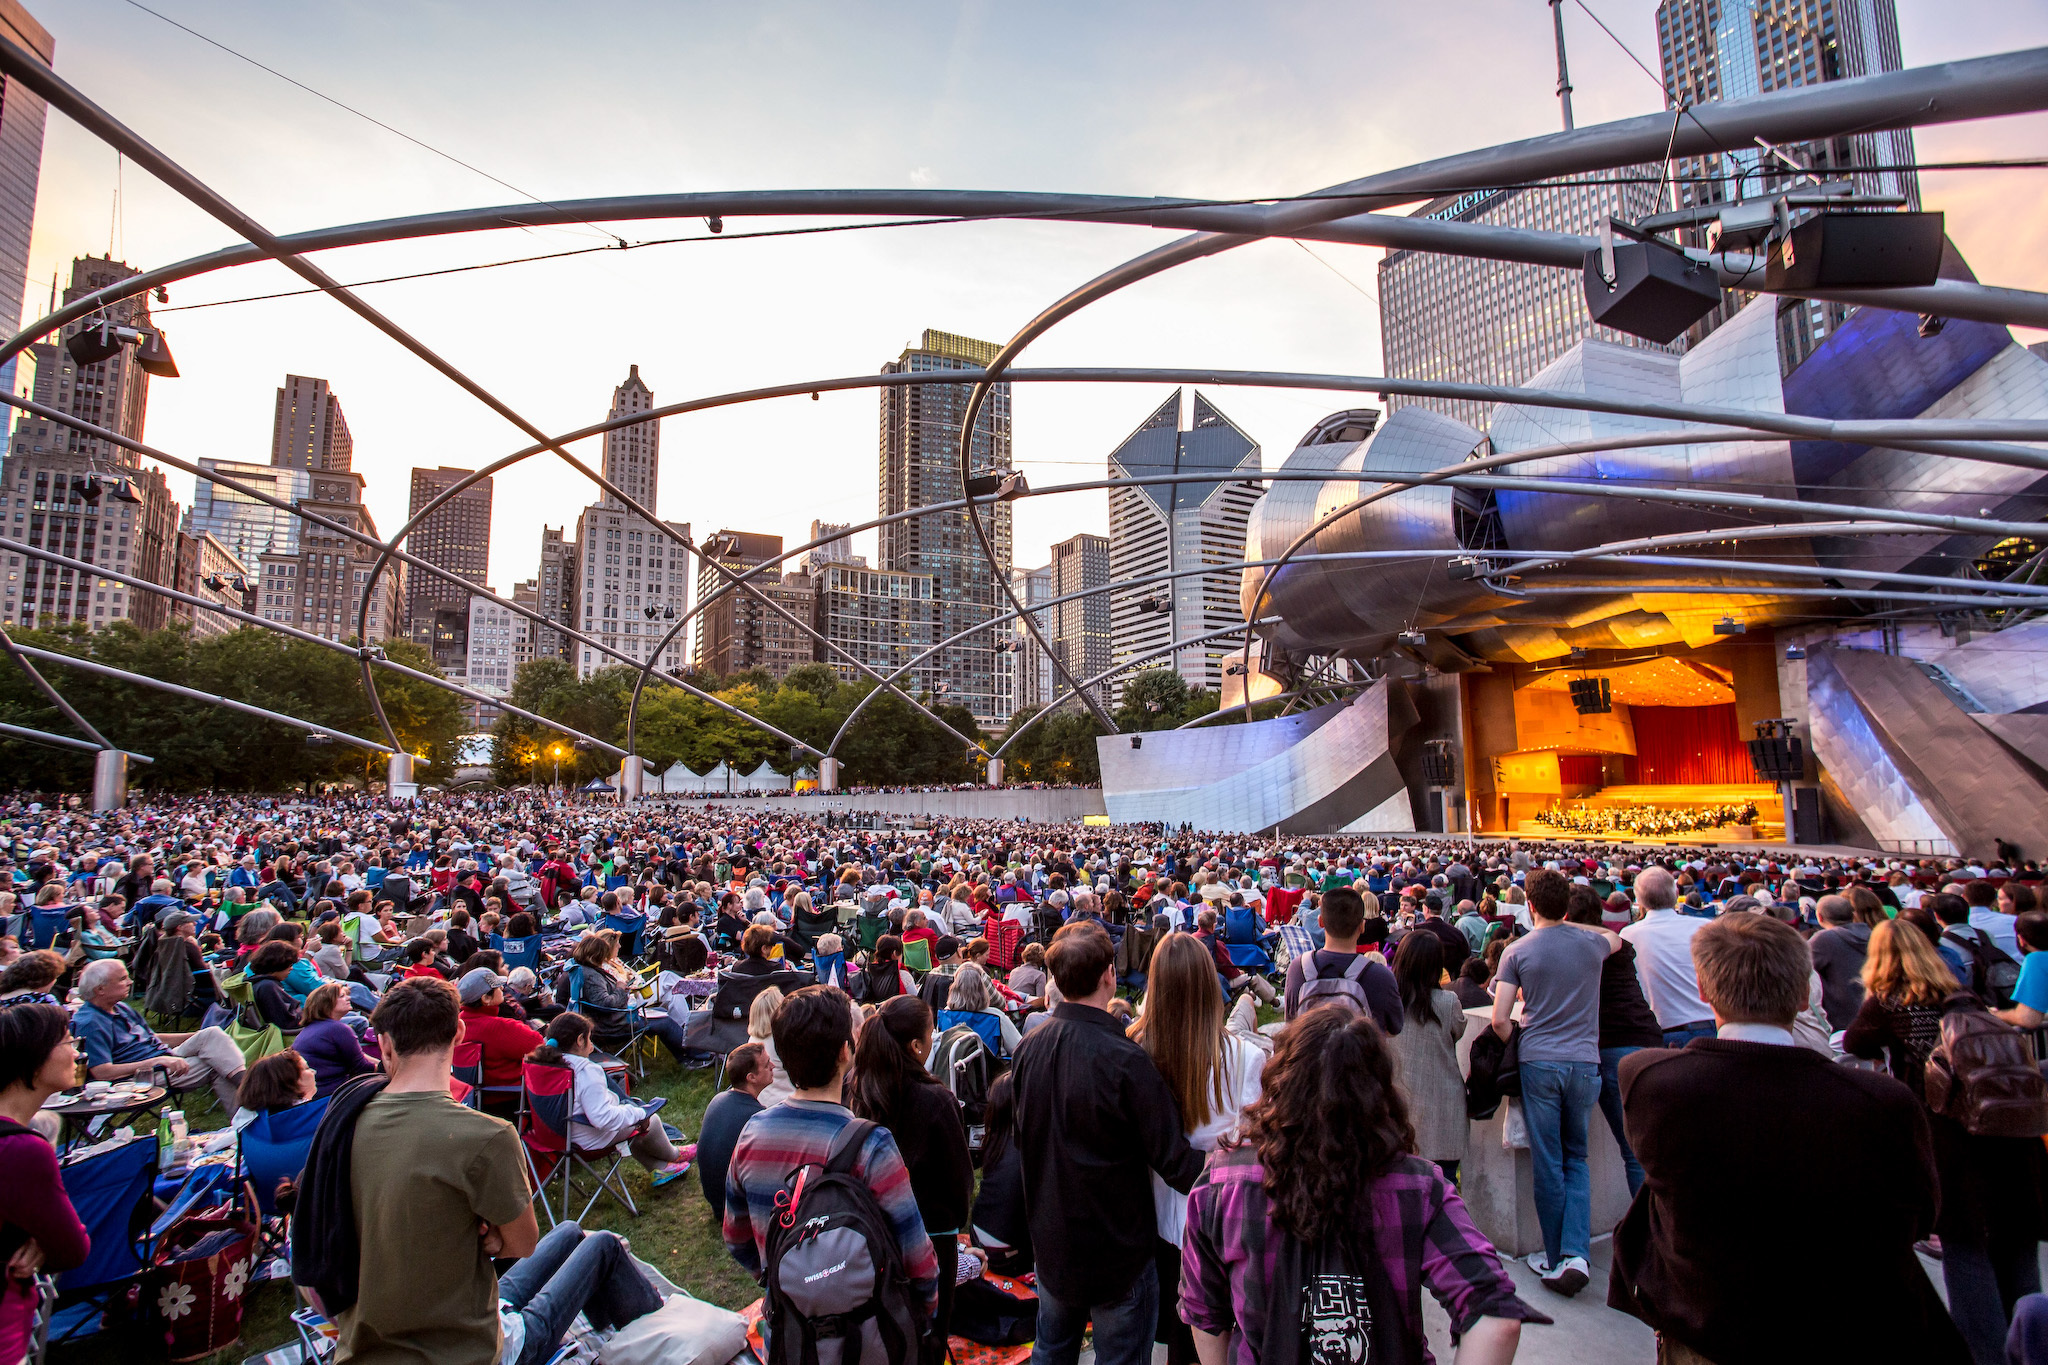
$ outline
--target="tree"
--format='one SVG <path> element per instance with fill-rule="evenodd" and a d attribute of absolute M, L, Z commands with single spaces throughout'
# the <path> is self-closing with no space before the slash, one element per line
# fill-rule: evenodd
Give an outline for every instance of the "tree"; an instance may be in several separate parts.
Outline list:
<path fill-rule="evenodd" d="M 1026 708 L 1013 715 L 1004 735 L 1005 742 L 1023 732 L 1006 755 L 1006 776 L 1009 780 L 1081 785 L 1101 780 L 1096 738 L 1106 733 L 1090 712 L 1069 702 L 1055 713 L 1024 729 L 1042 708 Z"/>
<path fill-rule="evenodd" d="M 1173 669 L 1154 668 L 1140 671 L 1130 676 L 1124 684 L 1119 704 L 1113 716 L 1118 730 L 1122 732 L 1154 731 L 1175 728 L 1185 719 L 1191 693 L 1186 681 Z"/>

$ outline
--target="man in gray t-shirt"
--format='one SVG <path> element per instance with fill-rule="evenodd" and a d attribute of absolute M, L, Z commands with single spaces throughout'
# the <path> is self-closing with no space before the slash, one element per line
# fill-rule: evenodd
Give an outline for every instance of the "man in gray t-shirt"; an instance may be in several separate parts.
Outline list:
<path fill-rule="evenodd" d="M 1590 1183 L 1587 1154 L 1589 1119 L 1600 1091 L 1599 1014 L 1602 974 L 1608 957 L 1622 942 L 1612 931 L 1565 922 L 1570 886 L 1561 874 L 1548 868 L 1530 871 L 1525 885 L 1534 931 L 1512 943 L 1500 960 L 1491 1025 L 1504 1040 L 1513 1032 L 1512 1008 L 1519 993 L 1523 1008 L 1518 1053 L 1522 1108 L 1529 1136 L 1535 1203 L 1545 1247 L 1527 1259 L 1547 1287 L 1566 1295 L 1575 1294 L 1589 1279 Z"/>

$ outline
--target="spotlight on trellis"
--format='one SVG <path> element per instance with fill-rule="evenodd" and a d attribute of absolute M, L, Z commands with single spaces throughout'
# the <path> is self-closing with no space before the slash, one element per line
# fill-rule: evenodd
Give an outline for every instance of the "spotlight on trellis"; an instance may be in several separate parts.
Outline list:
<path fill-rule="evenodd" d="M 316 732 L 307 735 L 305 742 L 308 747 L 324 747 L 334 743 L 334 737 L 326 733 Z"/>
<path fill-rule="evenodd" d="M 658 609 L 651 604 L 643 608 L 643 613 L 646 618 L 651 621 L 657 616 Z"/>
<path fill-rule="evenodd" d="M 662 614 L 663 619 L 672 621 L 676 619 L 676 613 L 673 605 L 668 605 L 663 609 Z"/>

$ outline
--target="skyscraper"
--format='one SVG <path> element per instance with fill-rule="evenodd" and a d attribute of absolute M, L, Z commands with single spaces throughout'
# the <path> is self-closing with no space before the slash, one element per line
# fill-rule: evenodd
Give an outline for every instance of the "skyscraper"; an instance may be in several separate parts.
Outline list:
<path fill-rule="evenodd" d="M 40 417 L 22 416 L 0 472 L 0 482 L 14 506 L 11 534 L 32 544 L 129 573 L 156 585 L 171 586 L 176 576 L 178 510 L 161 471 L 143 468 L 134 452 Z M 63 343 L 78 332 L 79 322 L 63 328 L 60 341 L 34 344 L 34 400 L 137 441 L 143 439 L 149 376 L 136 364 L 134 347 L 125 345 L 104 360 L 79 366 Z M 166 598 L 41 562 L 19 563 L 9 556 L 5 619 L 48 624 L 75 621 L 98 625 L 129 618 L 144 629 L 158 629 L 170 619 Z M 76 258 L 66 302 L 139 273 L 125 264 L 103 258 Z M 131 298 L 109 306 L 106 314 L 122 325 L 151 328 L 145 300 Z M 127 479 L 127 498 L 110 491 L 87 498 L 87 482 L 92 475 Z"/>
<path fill-rule="evenodd" d="M 650 512 L 657 511 L 658 482 L 659 422 L 649 422 L 608 431 L 603 438 L 602 472 L 605 478 Z M 651 391 L 640 377 L 637 365 L 631 365 L 628 378 L 615 389 L 610 418 L 650 410 L 654 405 Z"/>
<path fill-rule="evenodd" d="M 1050 657 L 1019 619 L 1011 625 L 1013 649 L 1009 656 L 1013 673 L 1012 692 L 1015 711 L 1047 706 L 1053 697 L 1054 677 Z M 1013 568 L 1011 578 L 1012 588 L 1017 597 L 1027 608 L 1041 605 L 1052 597 L 1053 569 L 1048 565 L 1034 569 Z M 1037 613 L 1035 618 L 1049 637 L 1055 632 L 1051 613 Z"/>
<path fill-rule="evenodd" d="M 1060 660 L 1076 679 L 1085 680 L 1107 671 L 1112 663 L 1112 594 L 1100 593 L 1053 607 L 1043 616 L 1050 617 L 1047 633 Z M 1088 589 L 1108 586 L 1112 578 L 1110 540 L 1104 536 L 1082 533 L 1052 547 L 1046 598 L 1055 599 Z M 1052 695 L 1064 695 L 1068 690 L 1065 684 L 1054 681 Z M 1091 689 L 1100 700 L 1107 698 L 1107 690 L 1101 686 Z"/>
<path fill-rule="evenodd" d="M 1668 107 L 1687 106 L 1898 70 L 1903 66 L 1895 0 L 1662 0 L 1657 11 L 1658 41 Z M 1859 194 L 1902 197 L 1910 209 L 1920 203 L 1912 130 L 1894 129 L 1782 146 L 1778 152 L 1822 181 L 1847 180 Z M 1753 148 L 1679 160 L 1672 195 L 1680 208 L 1759 197 L 1802 177 L 1782 160 Z M 1785 298 L 1776 305 L 1781 369 L 1787 374 L 1848 318 L 1850 304 Z M 1693 345 L 1749 301 L 1751 294 L 1724 291 L 1723 305 L 1688 331 Z M 1685 232 L 1689 245 L 1704 245 L 1703 229 Z"/>
<path fill-rule="evenodd" d="M 1585 303 L 1580 272 L 1550 267 L 1417 251 L 1391 251 L 1379 263 L 1378 276 L 1384 366 L 1390 376 L 1446 382 L 1517 385 L 1590 334 L 1621 345 L 1677 351 L 1684 341 L 1665 347 L 1611 329 L 1594 327 Z M 1415 212 L 1415 217 L 1585 235 L 1594 234 L 1606 212 L 1632 222 L 1656 211 L 1661 187 L 1654 183 L 1612 184 L 1565 183 L 1541 188 L 1478 190 L 1434 199 Z M 1491 402 L 1388 396 L 1388 409 L 1419 403 L 1485 431 L 1493 409 Z M 1652 166 L 1599 172 L 1566 180 L 1656 179 L 1663 168 Z"/>
<path fill-rule="evenodd" d="M 294 549 L 278 548 L 257 557 L 261 580 L 257 610 L 265 616 L 336 641 L 355 638 L 358 615 L 376 550 L 315 524 L 306 524 Z M 310 473 L 310 490 L 298 504 L 309 512 L 374 539 L 378 533 L 374 520 L 362 502 L 363 476 L 352 471 Z M 368 640 L 375 641 L 400 635 L 409 566 L 393 562 L 380 577 L 367 619 Z M 463 675 L 464 659 L 443 663 L 445 648 L 435 661 L 454 677 Z"/>
<path fill-rule="evenodd" d="M 37 194 L 46 108 L 43 100 L 28 89 L 0 75 L 0 321 L 10 333 L 23 321 L 29 249 Z M 0 0 L 0 35 L 50 65 L 54 58 L 54 43 L 47 31 L 14 0 Z M 13 392 L 17 360 L 11 357 L 0 369 L 0 391 Z M 0 421 L 0 456 L 7 454 L 9 422 Z"/>
<path fill-rule="evenodd" d="M 565 528 L 544 527 L 537 587 L 537 608 L 546 619 L 560 623 L 572 630 L 578 628 L 579 569 L 577 542 L 565 538 Z M 533 637 L 533 657 L 571 659 L 573 655 L 568 637 L 559 631 L 538 626 Z"/>
<path fill-rule="evenodd" d="M 810 530 L 810 541 L 819 543 L 804 556 L 803 567 L 808 569 L 827 564 L 840 564 L 865 563 L 864 559 L 857 559 L 852 553 L 850 539 L 844 535 L 851 527 L 847 524 L 834 523 L 813 519 Z"/>
<path fill-rule="evenodd" d="M 284 385 L 277 390 L 273 429 L 272 465 L 316 471 L 345 472 L 352 468 L 353 441 L 338 399 L 331 391 L 328 380 L 287 374 Z"/>
<path fill-rule="evenodd" d="M 964 511 L 935 512 L 880 528 L 880 567 L 892 572 L 932 575 L 938 639 L 948 639 L 993 617 L 1002 598 L 997 575 L 1006 580 L 1012 567 L 1012 516 L 1009 504 L 982 502 L 976 510 L 994 550 L 995 566 L 983 557 Z M 888 515 L 962 498 L 957 447 L 971 383 L 883 388 L 880 398 L 880 509 Z M 997 666 L 999 635 L 988 631 L 946 649 L 935 659 L 934 688 L 943 683 L 945 701 L 966 706 L 983 724 L 1002 724 L 1014 710 L 1009 663 Z M 883 367 L 884 373 L 917 373 L 983 369 L 997 354 L 1000 346 L 927 328 L 920 343 Z M 970 447 L 970 468 L 976 475 L 1009 469 L 1012 457 L 1010 384 L 995 385 L 978 413 Z"/>
<path fill-rule="evenodd" d="M 659 645 L 687 609 L 689 600 L 688 554 L 672 537 L 690 538 L 689 523 L 650 523 L 608 496 L 583 510 L 573 554 L 581 576 L 578 616 L 581 631 L 636 662 L 661 652 L 656 665 L 671 672 L 680 669 L 685 648 L 672 638 L 664 650 Z M 658 490 L 658 426 L 652 420 L 606 434 L 603 466 L 607 477 L 651 510 Z M 615 388 L 610 417 L 648 411 L 654 406 L 652 394 L 634 365 L 625 381 Z M 581 678 L 620 661 L 589 646 L 577 645 L 572 652 Z"/>
<path fill-rule="evenodd" d="M 721 530 L 705 538 L 698 567 L 697 601 L 710 603 L 697 614 L 694 665 L 698 670 L 726 677 L 748 670 L 764 669 L 779 678 L 798 665 L 813 661 L 812 639 L 770 608 L 763 599 L 777 603 L 807 625 L 812 619 L 814 594 L 808 575 L 771 569 L 748 582 L 753 592 L 737 589 L 712 600 L 712 596 L 731 579 L 708 562 L 711 558 L 733 574 L 742 573 L 782 554 L 783 538 L 770 534 Z"/>
<path fill-rule="evenodd" d="M 887 676 L 930 648 L 936 641 L 936 621 L 939 615 L 932 575 L 875 570 L 857 563 L 824 563 L 811 571 L 815 594 L 815 624 L 828 639 L 871 668 Z M 935 658 L 920 665 L 898 680 L 903 690 L 913 696 L 934 691 L 938 680 Z M 858 681 L 865 677 L 845 656 L 826 650 L 819 655 L 846 681 Z"/>
<path fill-rule="evenodd" d="M 1200 394 L 1179 390 L 1108 457 L 1112 478 L 1189 474 L 1193 481 L 1110 489 L 1109 574 L 1114 581 L 1139 580 L 1113 594 L 1110 629 L 1112 664 L 1123 665 L 1177 641 L 1196 638 L 1242 622 L 1238 588 L 1249 517 L 1262 494 L 1260 447 Z M 1193 687 L 1220 692 L 1223 661 L 1233 646 L 1227 639 L 1135 663 L 1136 668 L 1173 668 Z M 1145 577 L 1213 563 L 1216 571 L 1170 580 Z M 1192 397 L 1191 425 L 1181 428 L 1182 403 Z M 1107 687 L 1110 697 L 1120 696 L 1122 675 Z"/>
<path fill-rule="evenodd" d="M 195 501 L 188 515 L 192 535 L 210 534 L 228 548 L 244 565 L 254 565 L 262 553 L 296 554 L 299 541 L 301 520 L 283 509 L 257 500 L 202 476 L 195 480 Z M 306 470 L 202 458 L 197 462 L 201 469 L 293 504 L 311 494 L 311 474 Z"/>
<path fill-rule="evenodd" d="M 412 529 L 405 548 L 414 556 L 456 574 L 478 587 L 484 587 L 488 573 L 493 493 L 493 481 L 487 477 L 471 485 Z M 430 647 L 441 641 L 436 663 L 447 670 L 455 665 L 454 625 L 446 623 L 437 631 L 434 615 L 437 610 L 456 613 L 467 631 L 469 594 L 432 574 L 416 573 L 411 579 L 406 608 L 410 639 Z M 409 517 L 416 516 L 435 498 L 474 472 L 469 470 L 444 466 L 436 469 L 414 468 L 411 473 Z"/>

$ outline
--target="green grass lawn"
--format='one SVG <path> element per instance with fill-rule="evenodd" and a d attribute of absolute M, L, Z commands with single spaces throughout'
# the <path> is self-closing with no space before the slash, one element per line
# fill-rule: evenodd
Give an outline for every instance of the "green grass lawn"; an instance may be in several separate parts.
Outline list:
<path fill-rule="evenodd" d="M 694 1172 L 657 1193 L 650 1188 L 648 1175 L 630 1158 L 621 1168 L 641 1215 L 635 1219 L 607 1195 L 593 1208 L 585 1227 L 615 1230 L 631 1241 L 634 1252 L 688 1292 L 706 1301 L 738 1310 L 759 1297 L 759 1288 L 730 1260 Z M 712 1070 L 686 1071 L 664 1052 L 650 1063 L 646 1081 L 634 1080 L 635 1097 L 669 1096 L 663 1117 L 695 1140 L 711 1091 Z M 248 1295 L 241 1344 L 212 1358 L 207 1365 L 231 1365 L 296 1337 L 288 1316 L 299 1304 L 289 1284 L 264 1283 L 253 1288 Z M 49 1352 L 54 1365 L 126 1365 L 136 1357 L 108 1333 L 101 1337 Z M 194 1131 L 220 1127 L 223 1117 L 216 1111 L 202 1117 L 192 1112 Z M 185 1098 L 189 1112 L 205 1106 L 203 1094 Z M 587 1179 L 579 1185 L 579 1203 L 588 1197 Z M 549 1200 L 556 1200 L 560 1183 L 551 1184 Z"/>

